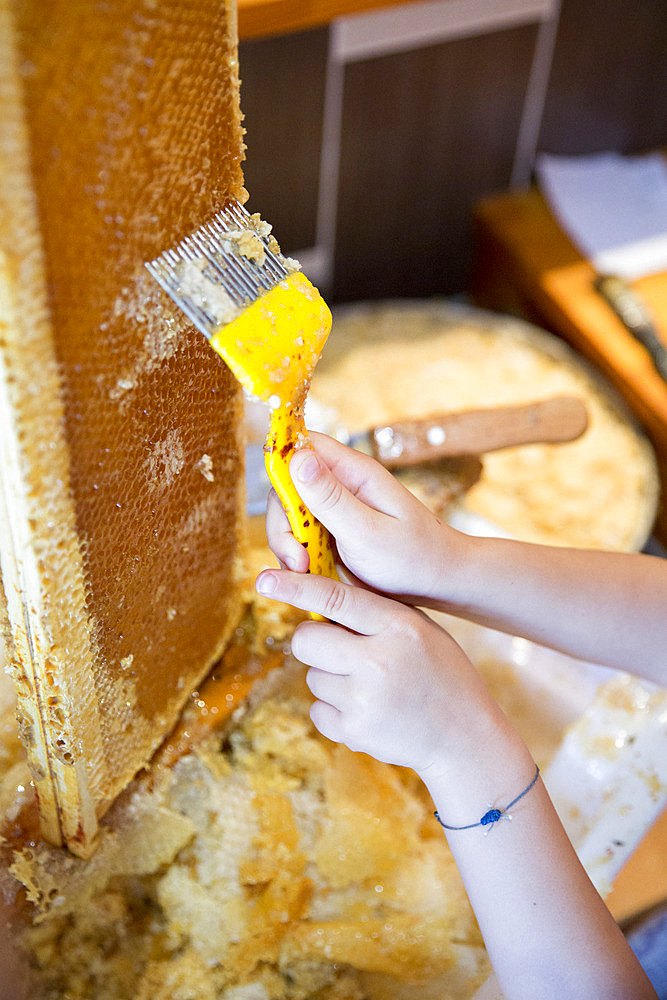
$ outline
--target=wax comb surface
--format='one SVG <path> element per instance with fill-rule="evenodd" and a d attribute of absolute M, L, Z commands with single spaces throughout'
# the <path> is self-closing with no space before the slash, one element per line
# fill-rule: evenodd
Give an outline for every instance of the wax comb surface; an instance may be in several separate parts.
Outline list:
<path fill-rule="evenodd" d="M 79 0 L 0 0 L 0 330 L 1 552 L 10 656 L 16 679 L 20 728 L 28 750 L 45 837 L 83 854 L 90 850 L 100 816 L 124 785 L 149 759 L 194 687 L 223 650 L 240 614 L 239 562 L 243 547 L 244 512 L 240 393 L 233 376 L 153 282 L 142 264 L 154 247 L 176 242 L 214 208 L 244 196 L 234 8 L 216 0 L 110 0 L 102 5 Z"/>

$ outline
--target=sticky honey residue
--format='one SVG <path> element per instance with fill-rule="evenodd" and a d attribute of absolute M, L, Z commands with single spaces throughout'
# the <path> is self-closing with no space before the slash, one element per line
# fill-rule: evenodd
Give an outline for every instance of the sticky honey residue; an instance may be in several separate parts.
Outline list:
<path fill-rule="evenodd" d="M 108 336 L 109 331 L 119 322 L 126 324 L 135 331 L 135 340 L 130 358 L 131 365 L 122 376 L 120 380 L 116 379 L 109 392 L 117 394 L 128 390 L 120 388 L 120 381 L 134 384 L 143 376 L 150 373 L 158 366 L 169 360 L 178 351 L 184 329 L 187 325 L 187 320 L 161 296 L 160 290 L 146 270 L 142 266 L 129 283 L 118 292 L 107 315 L 100 324 L 99 336 Z"/>
<path fill-rule="evenodd" d="M 208 454 L 204 453 L 194 466 L 208 482 L 214 482 L 213 465 L 212 459 Z"/>
<path fill-rule="evenodd" d="M 266 258 L 266 254 L 264 246 L 261 240 L 257 234 L 246 231 L 233 232 L 228 234 L 230 241 L 234 244 L 236 252 L 247 259 L 256 261 L 261 266 L 264 262 Z"/>
<path fill-rule="evenodd" d="M 280 254 L 280 248 L 275 236 L 270 235 L 273 227 L 267 221 L 262 219 L 259 213 L 253 213 L 250 218 L 249 229 L 227 230 L 223 242 L 228 244 L 229 251 L 237 254 L 255 262 L 260 266 L 264 265 L 266 258 L 266 252 L 263 240 L 268 238 L 268 250 L 274 254 Z"/>
<path fill-rule="evenodd" d="M 153 447 L 147 461 L 149 481 L 154 485 L 169 486 L 182 471 L 185 463 L 185 454 L 183 444 L 179 432 L 175 430 L 170 430 L 162 441 L 157 442 Z"/>
<path fill-rule="evenodd" d="M 179 262 L 175 269 L 178 277 L 179 294 L 190 301 L 200 309 L 214 318 L 216 324 L 221 326 L 227 324 L 241 314 L 241 310 L 232 297 L 220 283 L 206 280 L 202 276 L 210 264 L 205 257 Z"/>

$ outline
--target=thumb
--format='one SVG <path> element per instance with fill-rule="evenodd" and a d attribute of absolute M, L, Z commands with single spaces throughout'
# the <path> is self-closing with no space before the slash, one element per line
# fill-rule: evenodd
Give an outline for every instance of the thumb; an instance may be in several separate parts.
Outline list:
<path fill-rule="evenodd" d="M 352 532 L 357 532 L 368 524 L 369 508 L 352 494 L 333 474 L 325 463 L 312 448 L 303 448 L 296 452 L 290 461 L 290 475 L 299 495 L 316 518 L 337 538 L 343 538 Z"/>

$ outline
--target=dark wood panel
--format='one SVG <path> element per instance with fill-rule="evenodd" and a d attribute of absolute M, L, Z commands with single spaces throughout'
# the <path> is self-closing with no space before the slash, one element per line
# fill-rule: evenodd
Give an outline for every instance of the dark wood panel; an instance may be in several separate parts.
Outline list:
<path fill-rule="evenodd" d="M 462 291 L 466 286 L 471 257 L 472 207 L 481 196 L 508 186 L 537 27 L 528 25 L 494 33 L 448 42 L 415 51 L 371 59 L 346 67 L 334 297 L 337 301 L 392 296 L 419 296 Z"/>
<path fill-rule="evenodd" d="M 662 0 L 563 0 L 552 69 L 540 136 L 540 148 L 548 152 L 571 155 L 591 153 L 608 149 L 631 153 L 662 145 L 667 141 L 667 3 Z"/>
<path fill-rule="evenodd" d="M 290 253 L 313 244 L 315 236 L 328 36 L 328 27 L 296 34 L 242 42 L 239 48 L 241 87 L 241 105 L 244 115 L 247 151 L 244 167 L 245 183 L 250 195 L 249 210 L 260 212 L 271 224 L 284 251 Z"/>

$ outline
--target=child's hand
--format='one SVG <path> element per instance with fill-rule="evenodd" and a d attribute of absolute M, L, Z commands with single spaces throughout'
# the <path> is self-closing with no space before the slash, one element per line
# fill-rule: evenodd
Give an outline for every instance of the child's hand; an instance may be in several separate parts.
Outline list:
<path fill-rule="evenodd" d="M 291 458 L 290 473 L 299 494 L 313 514 L 328 528 L 335 540 L 339 557 L 345 567 L 365 585 L 390 594 L 436 600 L 443 573 L 460 561 L 461 535 L 445 526 L 385 469 L 372 459 L 320 434 L 313 434 L 314 449 L 301 449 Z M 292 535 L 287 519 L 276 495 L 271 494 L 267 508 L 267 537 L 270 546 L 283 565 L 298 572 L 307 572 L 308 554 Z"/>
<path fill-rule="evenodd" d="M 304 622 L 297 627 L 291 644 L 295 656 L 309 667 L 306 681 L 316 700 L 311 709 L 311 719 L 322 735 L 386 762 L 411 767 L 423 776 L 454 768 L 481 741 L 489 741 L 495 730 L 499 711 L 479 675 L 453 638 L 422 612 L 369 591 L 322 577 L 279 570 L 266 570 L 256 579 L 259 593 L 325 616 L 330 622 Z"/>

